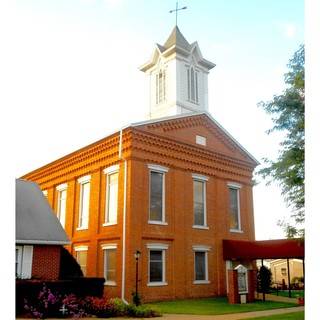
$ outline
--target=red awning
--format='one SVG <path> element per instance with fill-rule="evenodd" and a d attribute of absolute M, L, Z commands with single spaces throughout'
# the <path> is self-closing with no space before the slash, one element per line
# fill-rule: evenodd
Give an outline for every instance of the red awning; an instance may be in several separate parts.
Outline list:
<path fill-rule="evenodd" d="M 282 239 L 280 240 L 252 241 L 227 240 L 223 240 L 223 256 L 224 260 L 241 259 L 253 260 L 258 259 L 276 259 L 293 258 L 297 258 L 304 259 L 304 239 Z"/>

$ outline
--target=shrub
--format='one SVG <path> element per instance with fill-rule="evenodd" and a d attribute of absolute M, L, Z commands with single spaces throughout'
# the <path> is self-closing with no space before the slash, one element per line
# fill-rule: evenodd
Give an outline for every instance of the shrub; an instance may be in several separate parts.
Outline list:
<path fill-rule="evenodd" d="M 157 311 L 149 307 L 141 306 L 136 306 L 132 304 L 130 304 L 126 306 L 126 315 L 130 317 L 142 318 L 159 317 L 162 315 Z"/>
<path fill-rule="evenodd" d="M 271 270 L 264 266 L 261 266 L 257 276 L 258 284 L 258 292 L 268 293 L 270 289 L 272 280 L 272 275 Z"/>
<path fill-rule="evenodd" d="M 53 292 L 49 289 L 48 289 L 44 283 L 42 290 L 39 293 L 36 299 L 31 300 L 25 299 L 25 303 L 24 308 L 27 314 L 38 319 L 44 319 L 48 317 L 63 317 L 67 315 L 75 318 L 79 318 L 86 315 L 83 308 L 81 303 L 76 296 L 72 294 L 63 296 Z"/>
<path fill-rule="evenodd" d="M 113 301 L 111 300 L 107 300 L 104 298 L 91 297 L 87 297 L 86 299 L 85 297 L 85 308 L 88 313 L 92 315 L 94 315 L 98 317 L 105 318 L 117 316 L 118 314 L 117 304 Z"/>
<path fill-rule="evenodd" d="M 39 293 L 43 288 L 44 283 L 47 288 L 61 296 L 64 297 L 65 295 L 74 294 L 78 297 L 95 296 L 101 297 L 103 295 L 104 285 L 104 278 L 76 278 L 71 280 L 52 280 L 48 281 L 34 280 L 16 280 L 16 314 L 19 315 L 24 312 L 24 299 L 28 299 L 29 303 L 33 303 L 38 296 Z"/>

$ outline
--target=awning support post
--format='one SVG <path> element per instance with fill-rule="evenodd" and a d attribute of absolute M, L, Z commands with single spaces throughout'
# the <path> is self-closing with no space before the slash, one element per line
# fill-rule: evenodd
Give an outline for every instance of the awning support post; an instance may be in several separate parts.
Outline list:
<path fill-rule="evenodd" d="M 304 258 L 302 259 L 303 265 L 303 284 L 305 288 L 305 262 Z"/>
<path fill-rule="evenodd" d="M 289 296 L 291 299 L 291 292 L 290 277 L 290 270 L 289 259 L 287 259 L 287 266 L 288 274 L 287 272 L 288 276 L 288 284 Z"/>

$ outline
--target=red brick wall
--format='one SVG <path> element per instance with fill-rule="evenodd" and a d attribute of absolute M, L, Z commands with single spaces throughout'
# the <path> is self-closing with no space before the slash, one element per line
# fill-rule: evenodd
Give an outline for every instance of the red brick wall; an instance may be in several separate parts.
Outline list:
<path fill-rule="evenodd" d="M 255 270 L 248 270 L 248 289 L 247 302 L 254 302 L 255 298 L 255 292 L 257 288 L 257 271 Z"/>
<path fill-rule="evenodd" d="M 172 125 L 154 128 L 150 127 L 130 128 L 123 131 L 123 158 L 127 159 L 128 168 L 127 175 L 126 256 L 125 298 L 131 301 L 131 294 L 135 287 L 135 265 L 134 252 L 139 249 L 142 253 L 139 263 L 139 289 L 145 301 L 176 298 L 201 297 L 226 294 L 226 273 L 225 262 L 222 258 L 222 239 L 254 240 L 254 229 L 252 195 L 252 173 L 254 166 L 221 132 L 215 132 L 206 121 L 200 120 L 206 116 L 199 116 L 198 122 L 192 120 L 178 121 Z M 103 277 L 103 257 L 102 244 L 116 244 L 118 257 L 117 262 L 116 286 L 106 286 L 106 296 L 121 296 L 122 266 L 124 182 L 124 161 L 118 159 L 119 134 L 117 133 L 71 154 L 31 173 L 23 178 L 39 183 L 42 189 L 48 190 L 48 200 L 56 211 L 56 186 L 62 183 L 67 183 L 66 231 L 73 244 L 67 247 L 73 255 L 75 246 L 88 245 L 87 276 Z M 149 173 L 148 164 L 157 164 L 170 168 L 166 176 L 166 225 L 148 225 L 149 189 Z M 106 176 L 102 170 L 115 164 L 119 164 L 118 223 L 112 226 L 104 226 Z M 168 285 L 160 287 L 148 287 L 148 243 L 161 243 L 168 244 L 166 255 L 166 279 Z M 207 191 L 207 218 L 208 230 L 193 229 L 193 198 L 192 173 L 205 175 L 210 178 L 206 185 Z M 77 231 L 79 199 L 79 186 L 77 178 L 91 174 L 89 229 Z M 228 182 L 241 183 L 240 196 L 241 224 L 243 232 L 233 233 L 229 232 L 228 213 Z M 209 245 L 208 260 L 209 284 L 193 284 L 194 272 L 194 258 L 193 245 Z M 207 137 L 208 147 L 203 147 L 195 144 L 196 134 Z"/>
<path fill-rule="evenodd" d="M 33 248 L 32 274 L 32 277 L 49 280 L 58 279 L 59 275 L 60 261 L 60 250 L 61 250 L 60 246 L 52 245 L 34 245 Z"/>
<path fill-rule="evenodd" d="M 237 271 L 235 270 L 228 270 L 228 300 L 230 304 L 236 304 L 240 302 L 239 300 L 238 285 Z"/>

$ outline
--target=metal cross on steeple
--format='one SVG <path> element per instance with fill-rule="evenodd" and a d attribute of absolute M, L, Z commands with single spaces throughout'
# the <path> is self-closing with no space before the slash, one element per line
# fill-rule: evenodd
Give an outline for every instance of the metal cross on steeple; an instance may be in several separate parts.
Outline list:
<path fill-rule="evenodd" d="M 175 12 L 176 14 L 176 25 L 177 27 L 178 12 L 178 11 L 182 10 L 187 9 L 187 6 L 181 7 L 183 8 L 178 8 L 178 0 L 176 3 L 176 9 L 170 10 L 169 13 L 171 13 Z"/>

